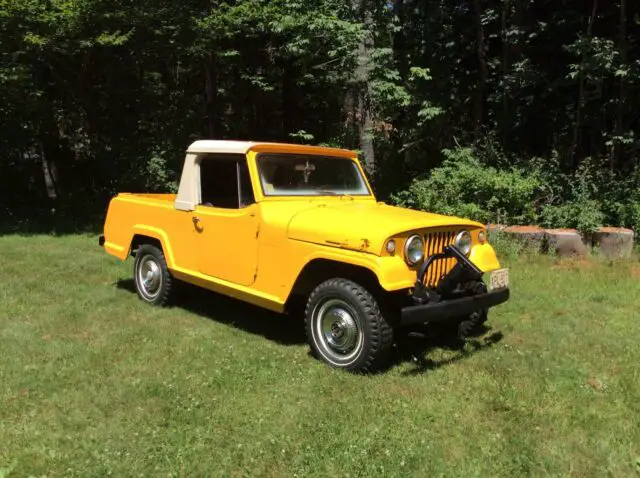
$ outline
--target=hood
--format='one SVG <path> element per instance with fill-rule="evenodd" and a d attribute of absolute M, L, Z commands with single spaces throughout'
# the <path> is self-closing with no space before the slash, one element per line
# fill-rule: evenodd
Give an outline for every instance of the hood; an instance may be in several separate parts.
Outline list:
<path fill-rule="evenodd" d="M 461 226 L 473 228 L 482 227 L 481 223 L 456 217 L 418 211 L 370 201 L 352 201 L 350 202 L 324 203 L 297 212 L 289 222 L 288 237 L 292 239 L 357 250 L 363 250 L 376 254 L 381 253 L 384 242 L 392 236 L 413 231 L 446 226 Z"/>

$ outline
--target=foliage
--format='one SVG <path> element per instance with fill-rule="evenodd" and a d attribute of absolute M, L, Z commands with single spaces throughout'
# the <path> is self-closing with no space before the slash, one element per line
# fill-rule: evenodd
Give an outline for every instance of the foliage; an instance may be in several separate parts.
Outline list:
<path fill-rule="evenodd" d="M 576 225 L 587 230 L 602 222 L 638 227 L 640 131 L 640 45 L 640 3 L 566 0 L 560 8 L 531 0 L 472 0 L 468 2 L 336 0 L 150 1 L 115 3 L 104 0 L 5 0 L 0 3 L 0 182 L 0 204 L 15 213 L 24 203 L 45 211 L 61 203 L 93 204 L 102 211 L 108 198 L 120 190 L 173 190 L 187 143 L 200 138 L 256 139 L 338 145 L 362 151 L 363 160 L 376 172 L 373 182 L 381 200 L 394 193 L 405 201 L 482 217 L 518 221 L 538 219 L 547 224 Z M 403 190 L 419 192 L 411 181 L 441 166 L 434 179 L 441 187 L 447 173 L 464 175 L 445 188 L 449 199 L 464 197 L 461 205 L 447 204 L 428 191 L 411 200 Z M 471 151 L 484 168 L 467 159 L 455 167 L 450 156 L 455 150 Z M 473 186 L 470 176 L 477 174 L 482 183 Z M 476 192 L 482 202 L 474 206 Z"/>
<path fill-rule="evenodd" d="M 167 166 L 167 160 L 163 151 L 157 151 L 148 161 L 146 167 L 143 172 L 143 176 L 145 180 L 145 190 L 154 191 L 177 193 L 178 185 L 177 180 Z"/>
<path fill-rule="evenodd" d="M 493 166 L 485 156 L 491 148 L 476 151 L 466 148 L 442 151 L 445 158 L 442 165 L 432 170 L 427 178 L 415 178 L 407 189 L 391 196 L 390 201 L 396 204 L 422 210 L 471 218 L 486 223 L 515 224 L 537 224 L 547 227 L 571 227 L 588 233 L 603 225 L 619 225 L 638 229 L 638 206 L 640 193 L 634 188 L 639 178 L 637 170 L 625 178 L 610 171 L 597 162 L 585 161 L 575 173 L 565 174 L 559 168 L 557 158 L 548 159 L 534 158 L 520 165 L 506 166 L 507 157 L 498 159 L 499 167 Z M 619 187 L 611 188 L 612 183 Z"/>
<path fill-rule="evenodd" d="M 396 204 L 424 210 L 473 218 L 478 221 L 498 223 L 528 223 L 535 220 L 536 216 L 535 204 L 544 189 L 542 179 L 536 171 L 525 171 L 520 168 L 500 169 L 484 164 L 474 156 L 471 149 L 443 150 L 445 158 L 441 167 L 433 169 L 427 179 L 415 179 L 406 191 L 399 193 L 391 198 Z"/>

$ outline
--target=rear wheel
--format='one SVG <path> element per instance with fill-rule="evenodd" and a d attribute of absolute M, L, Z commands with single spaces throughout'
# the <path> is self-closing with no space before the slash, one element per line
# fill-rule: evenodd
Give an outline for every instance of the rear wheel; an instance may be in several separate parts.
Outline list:
<path fill-rule="evenodd" d="M 331 366 L 352 371 L 365 372 L 373 371 L 383 361 L 392 345 L 393 337 L 393 329 L 384 318 L 375 299 L 365 288 L 354 282 L 346 279 L 337 278 L 325 281 L 315 288 L 308 298 L 305 313 L 305 323 L 307 336 L 312 350 L 315 356 Z"/>
<path fill-rule="evenodd" d="M 137 293 L 140 299 L 153 305 L 163 305 L 167 304 L 172 296 L 173 286 L 173 278 L 170 273 L 162 250 L 150 244 L 144 244 L 139 247 L 136 253 L 134 265 L 134 280 Z"/>

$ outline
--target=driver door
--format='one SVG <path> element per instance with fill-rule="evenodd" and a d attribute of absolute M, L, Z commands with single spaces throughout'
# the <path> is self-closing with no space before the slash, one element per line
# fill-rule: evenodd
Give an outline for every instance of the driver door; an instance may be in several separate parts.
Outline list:
<path fill-rule="evenodd" d="M 245 156 L 235 154 L 213 155 L 203 155 L 199 162 L 200 174 L 201 198 L 200 203 L 194 210 L 193 225 L 195 232 L 199 272 L 223 280 L 246 286 L 252 285 L 257 276 L 258 248 L 259 206 L 255 202 Z"/>

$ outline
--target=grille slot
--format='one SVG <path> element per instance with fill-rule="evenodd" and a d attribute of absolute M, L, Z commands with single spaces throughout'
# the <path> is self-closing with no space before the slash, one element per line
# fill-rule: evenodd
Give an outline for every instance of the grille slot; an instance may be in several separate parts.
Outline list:
<path fill-rule="evenodd" d="M 443 252 L 445 246 L 453 244 L 455 238 L 457 233 L 456 231 L 437 231 L 424 234 L 425 248 L 425 259 L 434 254 L 438 254 Z M 439 259 L 433 262 L 424 278 L 425 285 L 429 287 L 436 287 L 442 276 L 450 271 L 455 266 L 455 259 L 450 258 L 448 259 Z"/>

